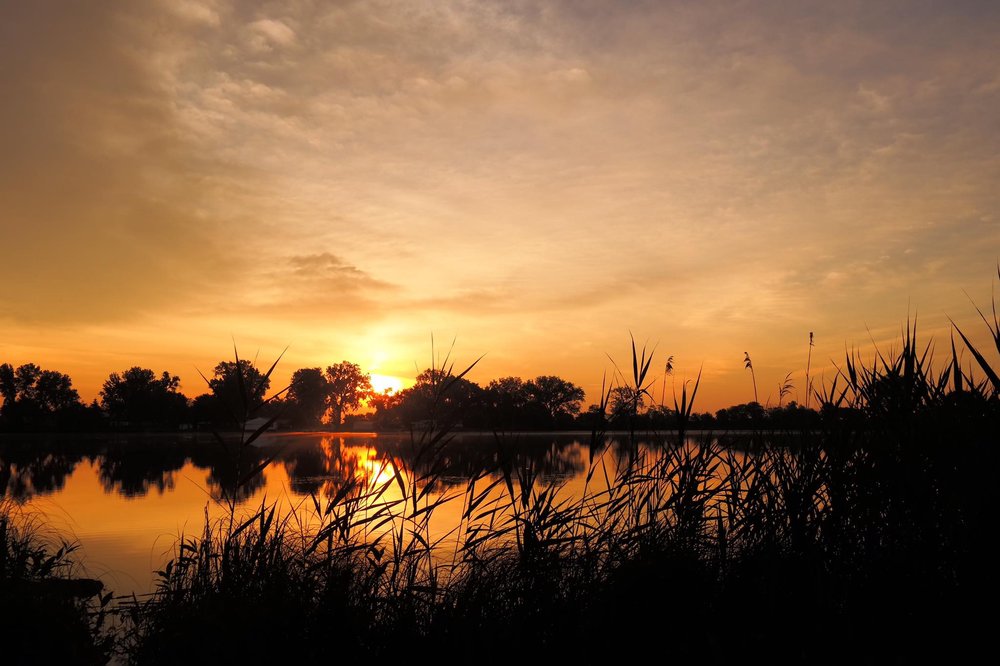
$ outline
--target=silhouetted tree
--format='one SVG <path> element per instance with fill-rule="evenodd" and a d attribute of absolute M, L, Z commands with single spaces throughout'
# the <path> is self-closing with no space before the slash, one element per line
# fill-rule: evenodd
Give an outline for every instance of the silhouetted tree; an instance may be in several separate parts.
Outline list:
<path fill-rule="evenodd" d="M 610 403 L 611 419 L 622 420 L 634 419 L 639 413 L 644 404 L 644 393 L 629 386 L 614 387 L 611 392 Z"/>
<path fill-rule="evenodd" d="M 113 420 L 132 428 L 147 428 L 153 425 L 161 426 L 166 425 L 176 426 L 184 417 L 187 404 L 187 398 L 178 392 L 180 379 L 164 371 L 158 378 L 152 370 L 134 366 L 121 374 L 111 373 L 100 391 L 101 405 Z"/>
<path fill-rule="evenodd" d="M 725 427 L 751 427 L 758 428 L 764 426 L 767 413 L 763 406 L 756 402 L 751 402 L 730 407 L 716 411 L 716 419 L 719 425 Z"/>
<path fill-rule="evenodd" d="M 367 399 L 373 392 L 369 375 L 362 372 L 360 366 L 345 360 L 337 364 L 327 367 L 325 372 L 327 384 L 327 406 L 330 411 L 330 423 L 335 426 L 341 425 L 344 412 L 350 410 L 358 408 L 363 400 Z"/>
<path fill-rule="evenodd" d="M 49 412 L 54 412 L 72 407 L 80 404 L 78 392 L 72 388 L 72 381 L 68 375 L 54 371 L 42 371 L 36 383 L 36 390 L 34 398 L 43 409 Z"/>
<path fill-rule="evenodd" d="M 290 419 L 299 427 L 314 427 L 319 426 L 327 410 L 327 400 L 330 388 L 329 382 L 321 369 L 317 367 L 296 370 L 292 375 L 288 397 Z"/>
<path fill-rule="evenodd" d="M 767 409 L 767 417 L 772 428 L 787 430 L 800 430 L 818 426 L 819 420 L 819 413 L 814 410 L 800 405 L 795 401 L 791 401 L 786 405 Z"/>
<path fill-rule="evenodd" d="M 395 392 L 392 388 L 387 388 L 381 393 L 373 393 L 370 397 L 368 403 L 371 408 L 375 410 L 373 419 L 375 424 L 378 429 L 386 429 L 401 428 L 403 424 L 400 422 L 399 411 L 403 396 L 403 392 Z"/>
<path fill-rule="evenodd" d="M 77 391 L 72 388 L 72 381 L 68 375 L 55 371 L 43 370 L 32 362 L 15 368 L 7 364 L 0 365 L 0 394 L 5 399 L 0 412 L 7 423 L 15 429 L 24 428 L 56 428 L 60 417 L 69 414 L 73 409 L 82 407 Z"/>
<path fill-rule="evenodd" d="M 95 398 L 89 405 L 85 405 L 81 402 L 74 403 L 66 409 L 60 411 L 57 416 L 57 428 L 63 431 L 74 432 L 94 432 L 106 429 L 106 417 Z"/>
<path fill-rule="evenodd" d="M 222 361 L 214 368 L 214 377 L 208 382 L 212 393 L 225 409 L 229 410 L 233 417 L 239 418 L 256 408 L 263 400 L 270 385 L 270 379 L 264 376 L 249 360 L 242 359 L 237 362 L 231 361 Z"/>
<path fill-rule="evenodd" d="M 554 424 L 569 421 L 579 412 L 584 396 L 583 389 L 566 380 L 556 376 L 539 376 L 527 383 L 526 387 L 531 399 L 541 405 L 546 411 Z"/>
<path fill-rule="evenodd" d="M 487 398 L 490 402 L 491 406 L 497 409 L 504 409 L 516 411 L 522 410 L 531 398 L 526 383 L 519 377 L 509 376 L 490 381 L 486 388 Z"/>
<path fill-rule="evenodd" d="M 16 400 L 17 393 L 16 374 L 12 365 L 5 363 L 0 366 L 0 395 L 3 399 L 3 404 L 13 404 Z"/>
<path fill-rule="evenodd" d="M 219 406 L 217 397 L 210 393 L 206 393 L 195 397 L 190 401 L 188 409 L 188 417 L 195 426 L 210 426 L 223 423 L 223 419 L 225 410 Z"/>
<path fill-rule="evenodd" d="M 483 427 L 486 421 L 483 409 L 484 391 L 479 385 L 464 378 L 457 378 L 439 369 L 426 369 L 417 376 L 413 386 L 401 392 L 391 411 L 391 420 L 405 429 L 418 422 L 430 421 L 439 426 L 447 425 L 453 427 L 459 423 L 467 427 Z"/>
<path fill-rule="evenodd" d="M 489 419 L 492 425 L 502 427 L 537 428 L 547 426 L 551 418 L 548 408 L 532 398 L 528 383 L 517 377 L 504 377 L 491 381 L 486 387 L 484 397 Z"/>
<path fill-rule="evenodd" d="M 493 380 L 486 387 L 484 397 L 491 419 L 499 427 L 509 427 L 522 424 L 525 407 L 529 403 L 530 397 L 525 382 L 519 377 L 508 376 Z"/>

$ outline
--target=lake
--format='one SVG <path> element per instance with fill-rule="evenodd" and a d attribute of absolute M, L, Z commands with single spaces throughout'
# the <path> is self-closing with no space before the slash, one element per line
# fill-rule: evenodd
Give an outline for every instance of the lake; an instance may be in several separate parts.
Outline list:
<path fill-rule="evenodd" d="M 79 546 L 76 557 L 83 567 L 79 575 L 101 578 L 116 596 L 151 593 L 155 584 L 155 574 L 173 554 L 180 535 L 195 536 L 203 531 L 206 515 L 213 521 L 227 514 L 224 489 L 233 487 L 247 471 L 261 464 L 263 471 L 250 477 L 232 497 L 242 513 L 266 503 L 277 503 L 281 514 L 296 508 L 299 516 L 309 516 L 313 494 L 321 500 L 333 494 L 345 480 L 359 476 L 367 479 L 394 474 L 389 461 L 395 461 L 405 476 L 420 475 L 428 462 L 415 456 L 409 434 L 268 433 L 259 446 L 250 447 L 243 454 L 243 472 L 237 475 L 233 459 L 211 434 L 154 435 L 0 436 L 0 493 L 29 512 L 40 516 L 47 528 Z M 489 434 L 458 434 L 440 452 L 433 497 L 446 493 L 460 495 L 471 475 L 483 469 L 492 469 L 503 456 L 515 466 L 530 464 L 541 484 L 561 484 L 566 494 L 581 494 L 593 461 L 589 433 L 497 435 Z M 443 505 L 434 511 L 435 534 L 444 535 L 461 519 L 461 500 Z M 625 436 L 607 438 L 600 451 L 610 452 L 612 461 L 623 455 Z M 662 445 L 663 440 L 647 439 L 643 447 Z"/>

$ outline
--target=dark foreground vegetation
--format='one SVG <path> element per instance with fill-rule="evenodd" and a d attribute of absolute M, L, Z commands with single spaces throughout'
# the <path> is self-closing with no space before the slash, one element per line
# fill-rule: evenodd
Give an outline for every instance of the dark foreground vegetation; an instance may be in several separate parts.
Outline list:
<path fill-rule="evenodd" d="M 113 628 L 101 623 L 101 597 L 49 597 L 21 594 L 24 585 L 52 579 L 66 552 L 50 553 L 11 529 L 16 517 L 4 517 L 0 569 L 6 632 L 25 625 L 18 608 L 51 607 L 51 630 L 81 644 L 80 661 L 100 661 L 115 646 L 120 658 L 136 663 L 254 663 L 369 658 L 499 662 L 529 658 L 586 664 L 641 656 L 690 663 L 914 663 L 936 658 L 959 662 L 991 648 L 997 580 L 993 543 L 1000 434 L 1000 376 L 957 328 L 971 361 L 964 363 L 955 342 L 936 367 L 929 347 L 918 346 L 915 326 L 907 326 L 898 351 L 878 353 L 870 364 L 849 356 L 836 380 L 815 393 L 821 407 L 812 426 L 780 440 L 761 428 L 745 446 L 729 446 L 725 436 L 686 439 L 698 385 L 685 386 L 671 413 L 680 435 L 674 445 L 641 446 L 642 432 L 624 440 L 618 457 L 602 449 L 613 394 L 608 390 L 594 414 L 590 473 L 583 493 L 537 482 L 537 470 L 506 455 L 511 441 L 498 434 L 496 464 L 444 495 L 448 427 L 462 418 L 459 406 L 447 398 L 465 376 L 448 365 L 431 370 L 427 430 L 414 430 L 407 466 L 390 454 L 370 476 L 345 478 L 295 514 L 280 515 L 266 503 L 248 516 L 237 511 L 237 498 L 268 461 L 246 463 L 244 453 L 263 430 L 248 432 L 238 443 L 223 441 L 235 470 L 220 498 L 232 508 L 228 518 L 178 542 L 175 557 L 159 573 L 159 590 L 151 600 L 118 605 Z M 651 362 L 643 351 L 634 355 L 632 377 L 622 385 L 640 397 Z M 259 401 L 258 385 L 248 384 L 235 417 L 247 421 Z M 434 515 L 457 507 L 462 521 L 447 534 L 434 529 Z M 1000 321 L 987 322 L 1000 353 Z"/>
<path fill-rule="evenodd" d="M 0 662 L 7 664 L 37 664 L 58 663 L 105 664 L 114 650 L 116 637 L 106 624 L 106 611 L 112 596 L 99 581 L 80 577 L 73 555 L 74 547 L 49 531 L 33 517 L 23 515 L 12 502 L 0 498 L 0 640 Z"/>

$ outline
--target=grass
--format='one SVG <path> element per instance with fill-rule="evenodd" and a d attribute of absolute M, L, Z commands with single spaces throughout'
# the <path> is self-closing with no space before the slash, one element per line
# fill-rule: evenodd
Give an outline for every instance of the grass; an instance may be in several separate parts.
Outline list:
<path fill-rule="evenodd" d="M 532 463 L 517 463 L 504 436 L 497 434 L 496 467 L 482 470 L 457 490 L 442 492 L 446 428 L 413 433 L 407 463 L 390 455 L 373 475 L 346 480 L 333 494 L 282 518 L 266 503 L 241 522 L 219 523 L 198 538 L 181 541 L 177 555 L 162 573 L 158 598 L 136 611 L 131 656 L 138 663 L 174 663 L 192 652 L 214 659 L 365 657 L 456 659 L 494 645 L 539 657 L 592 663 L 606 654 L 629 659 L 656 648 L 678 658 L 714 662 L 763 657 L 779 663 L 896 662 L 972 650 L 988 637 L 986 616 L 974 610 L 992 599 L 991 533 L 997 464 L 998 393 L 994 385 L 963 370 L 954 351 L 945 371 L 933 373 L 931 348 L 918 346 L 915 324 L 908 324 L 898 352 L 878 351 L 872 364 L 848 355 L 837 381 L 820 393 L 824 427 L 783 442 L 759 436 L 741 451 L 721 437 L 681 438 L 669 446 L 616 446 L 595 429 L 593 455 L 582 494 L 540 483 Z M 460 523 L 444 533 L 434 530 L 433 515 L 451 503 L 460 506 Z M 642 351 L 634 358 L 632 386 L 642 390 L 651 359 Z M 688 397 L 686 384 L 674 408 L 679 417 L 690 412 L 699 381 Z M 442 371 L 439 391 L 447 391 L 452 373 Z"/>
<path fill-rule="evenodd" d="M 989 644 L 990 605 L 997 589 L 992 543 L 1000 429 L 1000 384 L 985 357 L 955 328 L 979 369 L 963 368 L 954 340 L 945 367 L 936 371 L 932 346 L 918 344 L 916 322 L 906 323 L 898 350 L 876 350 L 873 362 L 848 353 L 834 381 L 816 391 L 822 425 L 781 439 L 760 432 L 739 448 L 722 435 L 693 438 L 686 434 L 701 375 L 673 401 L 678 438 L 657 446 L 630 431 L 627 443 L 610 440 L 604 431 L 611 390 L 604 391 L 592 434 L 591 456 L 583 490 L 540 482 L 539 468 L 512 455 L 513 440 L 497 432 L 495 461 L 458 486 L 447 476 L 450 438 L 448 392 L 473 366 L 456 373 L 449 356 L 433 368 L 434 384 L 427 429 L 410 432 L 409 451 L 388 453 L 370 474 L 349 477 L 283 516 L 266 500 L 247 514 L 238 513 L 235 498 L 265 465 L 245 462 L 242 454 L 260 431 L 241 438 L 226 493 L 229 515 L 178 541 L 174 556 L 159 573 L 155 597 L 129 606 L 121 636 L 121 658 L 133 663 L 244 662 L 390 658 L 429 661 L 544 659 L 585 663 L 649 656 L 713 663 L 764 659 L 774 663 L 905 663 L 938 657 L 961 661 Z M 621 380 L 637 397 L 648 393 L 652 354 L 632 344 L 632 377 Z M 32 576 L 47 578 L 69 552 L 41 550 L 39 557 L 14 560 L 53 563 Z M 461 517 L 445 528 L 435 518 L 448 511 Z M 1000 352 L 1000 325 L 987 322 Z"/>
<path fill-rule="evenodd" d="M 757 390 L 755 375 L 751 359 L 749 356 L 748 352 L 745 352 L 744 364 L 745 368 L 750 372 L 752 380 L 754 395 L 754 402 L 759 403 L 758 391 Z"/>
<path fill-rule="evenodd" d="M 807 361 L 805 373 L 805 407 L 808 409 L 813 387 L 810 379 L 811 361 L 811 356 L 814 345 L 814 334 L 811 330 L 809 333 L 809 342 L 807 356 Z"/>
<path fill-rule="evenodd" d="M 110 659 L 115 637 L 105 622 L 110 593 L 105 594 L 99 581 L 78 576 L 79 566 L 74 558 L 76 546 L 49 532 L 37 514 L 27 513 L 10 500 L 0 500 L 0 634 L 4 663 L 19 664 L 73 663 L 102 664 Z"/>

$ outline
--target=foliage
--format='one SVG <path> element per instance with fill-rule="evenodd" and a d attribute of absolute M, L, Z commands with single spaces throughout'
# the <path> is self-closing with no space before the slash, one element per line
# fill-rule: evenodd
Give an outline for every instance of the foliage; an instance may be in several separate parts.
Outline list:
<path fill-rule="evenodd" d="M 32 363 L 24 364 L 16 368 L 7 363 L 0 365 L 0 394 L 4 401 L 0 413 L 11 429 L 39 429 L 50 428 L 73 416 L 74 412 L 83 409 L 77 391 L 72 388 L 72 381 L 69 376 L 56 371 L 44 370 Z"/>
<path fill-rule="evenodd" d="M 754 370 L 751 359 L 747 351 L 746 353 L 745 351 L 744 366 L 750 373 L 752 380 L 754 395 L 754 402 L 759 403 L 756 381 Z"/>
<path fill-rule="evenodd" d="M 325 375 L 327 384 L 326 391 L 326 403 L 330 413 L 330 423 L 335 426 L 341 425 L 343 421 L 343 415 L 348 411 L 358 409 L 362 403 L 370 397 L 373 392 L 369 375 L 362 372 L 360 366 L 346 360 L 326 368 Z"/>
<path fill-rule="evenodd" d="M 509 376 L 490 381 L 483 394 L 484 407 L 488 415 L 489 425 L 498 430 L 509 430 L 515 428 L 543 428 L 549 426 L 551 415 L 547 408 L 535 399 L 531 391 L 533 382 L 526 382 L 518 377 Z"/>
<path fill-rule="evenodd" d="M 327 403 L 329 388 L 328 382 L 323 372 L 319 367 L 296 370 L 291 377 L 288 395 L 289 409 L 289 418 L 296 425 L 300 427 L 318 427 L 328 408 Z"/>
<path fill-rule="evenodd" d="M 614 421 L 625 422 L 636 417 L 645 405 L 645 394 L 630 386 L 619 386 L 612 389 L 610 403 L 611 419 Z"/>
<path fill-rule="evenodd" d="M 373 393 L 368 402 L 370 408 L 374 409 L 373 420 L 378 430 L 392 430 L 401 428 L 399 416 L 402 394 L 391 389 L 387 389 L 380 393 Z"/>
<path fill-rule="evenodd" d="M 543 407 L 554 424 L 579 414 L 584 395 L 582 388 L 568 381 L 554 375 L 543 375 L 535 378 L 526 384 L 526 389 L 530 399 Z"/>
<path fill-rule="evenodd" d="M 993 588 L 982 583 L 992 569 L 990 494 L 997 484 L 1000 398 L 989 382 L 935 374 L 911 339 L 900 353 L 844 367 L 845 392 L 829 386 L 824 393 L 863 419 L 845 423 L 835 415 L 791 435 L 754 437 L 746 445 L 733 438 L 709 436 L 638 445 L 607 438 L 593 443 L 585 487 L 571 493 L 557 483 L 542 483 L 537 464 L 512 456 L 510 441 L 498 436 L 494 463 L 472 473 L 464 487 L 447 491 L 448 431 L 442 418 L 426 419 L 438 425 L 412 433 L 409 465 L 389 452 L 370 473 L 341 479 L 325 499 L 314 495 L 307 514 L 281 516 L 266 503 L 234 522 L 209 525 L 201 536 L 180 541 L 177 556 L 160 574 L 161 586 L 155 603 L 134 610 L 132 658 L 141 663 L 170 663 L 195 650 L 207 658 L 315 660 L 332 644 L 342 659 L 459 654 L 485 644 L 518 645 L 538 658 L 590 662 L 595 653 L 635 659 L 648 649 L 645 643 L 621 637 L 654 635 L 665 627 L 686 638 L 670 646 L 676 659 L 706 660 L 767 659 L 776 663 L 838 663 L 863 651 L 880 660 L 913 661 L 934 653 L 980 649 L 990 636 L 980 608 L 992 598 Z M 421 380 L 431 418 L 447 415 L 446 393 L 461 386 L 462 377 L 432 367 Z M 432 517 L 448 504 L 462 518 L 457 528 L 442 535 L 431 531 Z M 793 403 L 772 410 L 749 402 L 747 418 L 760 421 L 802 409 Z M 279 645 L 254 640 L 263 614 L 286 640 Z M 697 380 L 674 407 L 675 419 L 691 418 Z"/>
<path fill-rule="evenodd" d="M 45 535 L 44 527 L 36 516 L 25 514 L 8 500 L 0 499 L 0 634 L 4 663 L 18 664 L 53 663 L 102 664 L 109 662 L 114 644 L 114 635 L 105 624 L 106 611 L 112 595 L 104 592 L 100 581 L 76 577 L 77 566 L 72 558 L 77 545 Z"/>
<path fill-rule="evenodd" d="M 171 375 L 164 370 L 158 378 L 152 370 L 135 366 L 120 374 L 112 372 L 101 388 L 101 406 L 113 420 L 125 427 L 137 428 L 166 427 L 175 427 L 186 417 L 187 400 L 178 390 L 180 382 L 179 377 Z"/>
<path fill-rule="evenodd" d="M 261 373 L 251 361 L 238 358 L 234 361 L 222 361 L 215 366 L 212 379 L 206 381 L 214 397 L 233 414 L 242 414 L 256 407 L 263 401 L 270 384 L 270 377 Z"/>
<path fill-rule="evenodd" d="M 602 428 L 615 388 L 632 388 L 618 403 L 633 406 L 646 392 L 651 356 L 633 351 L 633 377 L 601 392 L 583 489 L 543 481 L 539 465 L 513 454 L 511 440 L 497 433 L 495 454 L 462 485 L 454 486 L 450 429 L 470 405 L 498 405 L 526 384 L 511 380 L 483 391 L 445 362 L 422 373 L 417 385 L 383 409 L 424 408 L 421 428 L 412 427 L 407 457 L 390 450 L 373 468 L 353 466 L 322 495 L 285 516 L 264 501 L 248 515 L 236 513 L 236 499 L 274 457 L 252 457 L 249 447 L 262 431 L 241 435 L 226 486 L 229 515 L 178 542 L 175 556 L 159 573 L 156 597 L 125 609 L 125 657 L 137 663 L 288 661 L 339 659 L 445 658 L 491 645 L 516 645 L 534 658 L 589 663 L 604 653 L 623 661 L 648 656 L 648 642 L 639 639 L 669 631 L 684 638 L 669 645 L 672 658 L 689 661 L 767 660 L 776 663 L 842 663 L 864 653 L 873 661 L 911 662 L 941 656 L 962 662 L 989 645 L 989 616 L 982 612 L 995 593 L 992 494 L 999 480 L 1000 386 L 963 368 L 954 343 L 946 366 L 935 370 L 930 346 L 917 345 L 916 326 L 907 323 L 900 352 L 877 351 L 872 362 L 850 353 L 834 382 L 818 390 L 819 414 L 790 403 L 767 409 L 755 401 L 716 416 L 754 424 L 749 440 L 730 435 L 685 437 L 701 378 L 682 384 L 671 412 L 660 406 L 633 417 L 672 418 L 679 435 L 657 441 L 606 437 Z M 791 433 L 766 432 L 769 422 L 806 414 L 813 420 Z M 443 532 L 432 527 L 439 511 L 460 515 L 458 526 Z M 262 620 L 282 641 L 261 639 Z"/>

